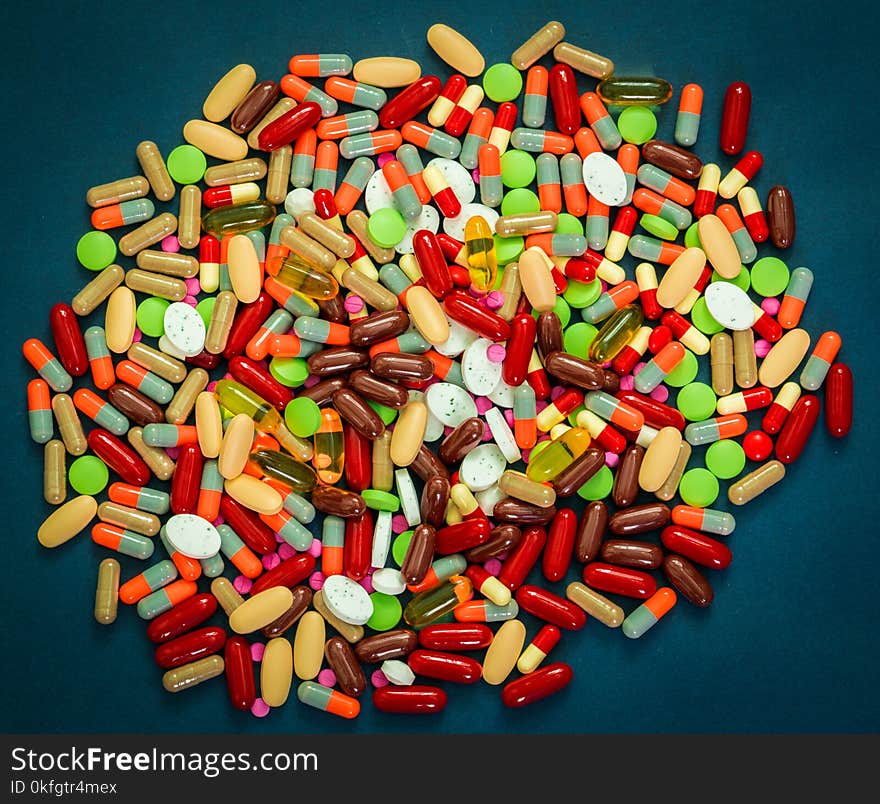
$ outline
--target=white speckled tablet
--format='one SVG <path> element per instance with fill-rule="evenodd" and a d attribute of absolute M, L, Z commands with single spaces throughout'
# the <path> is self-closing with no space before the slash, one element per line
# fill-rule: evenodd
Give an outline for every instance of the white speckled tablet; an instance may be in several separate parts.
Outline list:
<path fill-rule="evenodd" d="M 382 663 L 380 668 L 383 674 L 392 685 L 399 686 L 408 686 L 412 685 L 415 679 L 415 675 L 409 665 L 400 660 L 387 660 Z"/>
<path fill-rule="evenodd" d="M 379 511 L 376 515 L 372 545 L 371 566 L 376 569 L 381 569 L 385 566 L 392 539 L 392 513 L 389 511 Z"/>
<path fill-rule="evenodd" d="M 376 211 L 380 209 L 394 207 L 393 196 L 381 169 L 377 169 L 368 181 L 363 196 L 364 201 L 368 214 L 372 215 Z"/>
<path fill-rule="evenodd" d="M 440 220 L 439 214 L 435 208 L 428 205 L 423 205 L 421 214 L 414 220 L 407 223 L 407 229 L 403 238 L 395 247 L 396 252 L 400 254 L 410 254 L 414 253 L 414 249 L 412 241 L 415 232 L 422 229 L 426 229 L 435 234 L 439 230 Z"/>
<path fill-rule="evenodd" d="M 206 334 L 206 329 L 204 321 L 196 308 L 184 302 L 173 302 L 166 310 L 164 316 L 164 333 L 169 342 L 187 357 L 198 355 L 204 349 Z"/>
<path fill-rule="evenodd" d="M 424 440 L 429 443 L 439 440 L 444 434 L 444 425 L 432 413 L 428 410 L 427 422 Z M 412 389 L 408 393 L 409 401 L 419 401 L 427 404 L 424 392 Z"/>
<path fill-rule="evenodd" d="M 332 575 L 325 579 L 322 589 L 322 597 L 329 611 L 344 622 L 353 625 L 364 625 L 373 613 L 373 603 L 366 590 L 357 582 L 343 575 Z"/>
<path fill-rule="evenodd" d="M 374 590 L 386 594 L 394 596 L 402 594 L 406 588 L 406 583 L 400 571 L 392 568 L 382 568 L 373 573 L 371 577 L 371 582 Z"/>
<path fill-rule="evenodd" d="M 476 447 L 464 457 L 460 466 L 459 475 L 461 482 L 474 492 L 483 491 L 496 484 L 507 467 L 507 460 L 497 445 L 493 443 L 487 443 Z"/>
<path fill-rule="evenodd" d="M 514 388 L 501 379 L 494 389 L 488 396 L 490 401 L 502 408 L 513 408 L 514 402 Z"/>
<path fill-rule="evenodd" d="M 441 344 L 434 346 L 434 349 L 441 354 L 448 357 L 457 357 L 471 344 L 480 336 L 477 333 L 461 324 L 448 316 L 444 312 L 450 328 L 450 334 L 448 339 Z"/>
<path fill-rule="evenodd" d="M 315 213 L 316 209 L 314 202 L 314 194 L 311 189 L 305 187 L 301 188 L 297 188 L 288 193 L 285 199 L 284 205 L 286 213 L 297 219 L 303 214 L 307 212 Z"/>
<path fill-rule="evenodd" d="M 219 552 L 221 540 L 219 533 L 211 523 L 201 517 L 194 514 L 178 514 L 169 518 L 165 524 L 165 534 L 169 543 L 173 548 L 189 558 L 198 559 L 205 559 L 213 557 Z"/>
<path fill-rule="evenodd" d="M 493 516 L 494 508 L 497 502 L 508 497 L 503 491 L 502 492 L 496 483 L 489 488 L 483 491 L 477 492 L 474 495 L 482 511 L 488 516 Z"/>
<path fill-rule="evenodd" d="M 434 167 L 441 171 L 450 187 L 462 205 L 469 204 L 474 201 L 476 194 L 476 187 L 471 172 L 457 161 L 440 157 L 436 157 L 428 162 L 424 167 Z"/>
<path fill-rule="evenodd" d="M 490 429 L 493 438 L 509 463 L 515 463 L 521 459 L 521 453 L 516 443 L 514 435 L 503 414 L 499 408 L 493 407 L 487 411 L 484 418 Z"/>
<path fill-rule="evenodd" d="M 470 218 L 478 215 L 484 218 L 488 224 L 490 229 L 494 231 L 495 223 L 500 216 L 498 212 L 491 208 L 478 203 L 462 204 L 462 209 L 459 215 L 453 218 L 444 218 L 443 225 L 444 232 L 450 236 L 464 243 L 464 235 L 465 225 Z"/>
<path fill-rule="evenodd" d="M 754 322 L 755 314 L 753 303 L 747 293 L 735 285 L 729 282 L 713 282 L 705 289 L 704 294 L 707 308 L 712 317 L 720 324 L 726 328 L 736 331 L 741 331 L 750 328 Z"/>
<path fill-rule="evenodd" d="M 584 182 L 590 195 L 596 197 L 600 202 L 609 206 L 618 206 L 625 203 L 627 191 L 626 177 L 623 170 L 616 160 L 607 154 L 599 152 L 588 154 L 583 163 L 583 172 Z"/>
<path fill-rule="evenodd" d="M 395 470 L 395 484 L 398 498 L 400 499 L 402 511 L 407 522 L 411 527 L 421 523 L 420 501 L 411 477 L 406 467 Z"/>
<path fill-rule="evenodd" d="M 487 349 L 494 344 L 486 338 L 479 338 L 465 350 L 461 359 L 462 377 L 466 388 L 476 396 L 487 396 L 492 393 L 501 380 L 502 366 L 501 362 L 491 362 L 487 356 Z"/>
<path fill-rule="evenodd" d="M 472 397 L 465 389 L 450 383 L 440 382 L 432 385 L 427 389 L 426 400 L 429 411 L 447 427 L 456 427 L 467 419 L 478 416 L 476 405 Z"/>

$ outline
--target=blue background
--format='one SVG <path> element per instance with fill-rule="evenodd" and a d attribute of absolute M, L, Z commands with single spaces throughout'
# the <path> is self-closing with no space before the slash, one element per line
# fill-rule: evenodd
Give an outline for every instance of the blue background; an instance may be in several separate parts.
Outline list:
<path fill-rule="evenodd" d="M 4 638 L 1 724 L 7 731 L 54 732 L 411 732 L 876 731 L 880 710 L 877 625 L 876 426 L 870 399 L 876 399 L 876 205 L 877 61 L 868 3 L 842 3 L 825 12 L 815 3 L 737 2 L 698 7 L 685 2 L 602 4 L 511 2 L 491 4 L 407 4 L 404 10 L 323 4 L 214 2 L 196 5 L 158 0 L 148 3 L 29 4 L 4 24 L 4 181 L 7 213 L 3 259 L 3 352 L 9 409 L 2 422 L 6 469 L 2 485 Z M 683 601 L 665 621 L 637 643 L 592 621 L 579 634 L 568 634 L 552 656 L 573 664 L 577 678 L 565 692 L 528 710 L 502 708 L 496 688 L 447 686 L 451 703 L 439 717 L 418 720 L 379 714 L 366 700 L 362 717 L 350 724 L 294 702 L 260 720 L 231 709 L 221 679 L 175 697 L 164 693 L 142 622 L 128 609 L 107 629 L 91 619 L 96 565 L 107 554 L 85 535 L 55 552 L 41 549 L 33 535 L 48 510 L 41 497 L 42 449 L 27 438 L 24 385 L 33 375 L 18 351 L 24 338 L 37 335 L 52 344 L 46 316 L 51 303 L 69 299 L 92 276 L 77 264 L 73 245 L 89 225 L 84 191 L 95 184 L 138 172 L 133 149 L 141 139 L 154 139 L 167 156 L 216 79 L 237 62 L 251 62 L 261 78 L 280 78 L 294 53 L 348 52 L 355 58 L 392 53 L 417 59 L 427 73 L 450 74 L 424 42 L 426 27 L 439 20 L 459 29 L 480 46 L 488 64 L 508 60 L 513 49 L 550 17 L 565 22 L 568 40 L 614 58 L 618 74 L 655 73 L 679 87 L 694 80 L 706 90 L 700 140 L 695 149 L 706 161 L 719 161 L 717 135 L 723 90 L 734 79 L 750 83 L 754 98 L 748 147 L 762 150 L 766 162 L 757 182 L 760 197 L 776 182 L 791 187 L 797 209 L 797 238 L 786 262 L 811 267 L 817 278 L 803 323 L 813 336 L 832 328 L 844 335 L 842 358 L 853 368 L 857 383 L 856 424 L 847 441 L 833 441 L 820 423 L 805 454 L 780 485 L 745 509 L 736 509 L 738 528 L 728 541 L 736 557 L 728 571 L 710 576 L 717 595 L 712 608 L 700 611 Z M 679 94 L 662 112 L 659 136 L 670 140 Z M 136 562 L 124 558 L 123 578 L 133 575 Z"/>

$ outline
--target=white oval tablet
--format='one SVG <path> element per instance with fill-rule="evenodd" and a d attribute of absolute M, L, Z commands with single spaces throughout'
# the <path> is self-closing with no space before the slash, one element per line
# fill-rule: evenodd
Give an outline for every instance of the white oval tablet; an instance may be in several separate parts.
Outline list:
<path fill-rule="evenodd" d="M 421 522 L 420 503 L 420 499 L 407 468 L 396 469 L 394 474 L 395 478 L 395 484 L 397 495 L 400 500 L 402 513 L 406 519 L 409 526 L 413 527 Z"/>
<path fill-rule="evenodd" d="M 343 575 L 332 575 L 325 579 L 322 589 L 322 597 L 329 611 L 335 616 L 344 622 L 354 625 L 364 625 L 373 613 L 373 603 L 364 587 L 355 581 Z"/>
<path fill-rule="evenodd" d="M 583 178 L 589 194 L 608 206 L 619 206 L 626 202 L 627 187 L 626 176 L 622 168 L 616 160 L 607 154 L 599 152 L 588 154 L 583 163 Z"/>
<path fill-rule="evenodd" d="M 439 214 L 434 207 L 427 205 L 423 205 L 421 214 L 414 220 L 407 223 L 407 229 L 403 238 L 395 247 L 396 252 L 400 254 L 410 254 L 414 253 L 414 249 L 412 240 L 415 232 L 421 229 L 426 229 L 435 234 L 439 230 L 440 220 Z"/>
<path fill-rule="evenodd" d="M 487 396 L 492 393 L 501 380 L 502 366 L 501 362 L 492 362 L 487 355 L 487 351 L 494 343 L 484 338 L 479 338 L 464 350 L 461 362 L 462 376 L 466 388 L 473 394 L 477 396 Z"/>
<path fill-rule="evenodd" d="M 158 340 L 158 346 L 159 350 L 168 355 L 182 361 L 186 358 L 185 354 L 170 342 L 166 335 L 163 334 Z"/>
<path fill-rule="evenodd" d="M 503 491 L 502 492 L 496 483 L 492 487 L 480 492 L 475 492 L 474 496 L 483 512 L 489 517 L 493 516 L 494 508 L 497 502 L 508 497 Z"/>
<path fill-rule="evenodd" d="M 514 404 L 514 388 L 501 379 L 495 388 L 488 396 L 489 400 L 501 408 L 513 408 Z"/>
<path fill-rule="evenodd" d="M 484 491 L 496 484 L 507 467 L 507 460 L 502 452 L 495 443 L 479 445 L 465 456 L 460 466 L 459 473 L 460 480 L 473 492 Z"/>
<path fill-rule="evenodd" d="M 412 685 L 415 679 L 415 675 L 409 665 L 400 660 L 387 660 L 382 663 L 380 668 L 383 674 L 392 685 L 399 686 L 408 686 Z"/>
<path fill-rule="evenodd" d="M 426 392 L 426 400 L 429 411 L 446 426 L 454 428 L 467 419 L 478 416 L 476 405 L 472 397 L 465 389 L 451 383 L 438 382 L 430 386 Z"/>
<path fill-rule="evenodd" d="M 515 436 L 501 410 L 494 406 L 486 412 L 485 419 L 490 429 L 493 439 L 500 449 L 509 463 L 515 463 L 521 459 L 521 453 L 515 440 Z"/>
<path fill-rule="evenodd" d="M 462 205 L 471 204 L 476 196 L 476 187 L 471 172 L 457 161 L 438 157 L 429 161 L 425 167 L 434 167 L 441 171 L 450 187 Z"/>
<path fill-rule="evenodd" d="M 307 212 L 316 213 L 316 208 L 314 202 L 314 194 L 311 189 L 304 187 L 302 188 L 296 188 L 287 194 L 284 205 L 286 213 L 297 219 L 303 214 Z"/>
<path fill-rule="evenodd" d="M 178 514 L 169 518 L 165 524 L 165 535 L 170 545 L 177 551 L 190 558 L 197 559 L 206 559 L 215 556 L 220 550 L 221 538 L 216 528 L 209 522 L 203 518 L 194 514 Z"/>
<path fill-rule="evenodd" d="M 188 358 L 200 354 L 204 349 L 206 334 L 206 329 L 204 321 L 196 308 L 184 302 L 173 302 L 166 310 L 164 316 L 164 335 L 171 344 Z"/>
<path fill-rule="evenodd" d="M 449 324 L 450 332 L 449 339 L 438 345 L 434 345 L 434 349 L 439 353 L 447 357 L 457 357 L 480 336 L 474 331 L 446 315 L 444 310 L 444 314 Z"/>
<path fill-rule="evenodd" d="M 368 214 L 372 215 L 376 211 L 380 209 L 394 207 L 393 196 L 382 171 L 378 169 L 373 174 L 369 180 L 364 191 L 363 198 Z"/>
<path fill-rule="evenodd" d="M 744 331 L 754 324 L 755 314 L 753 303 L 747 293 L 735 285 L 729 282 L 713 282 L 705 289 L 704 294 L 707 308 L 712 317 L 720 324 L 726 328 L 736 331 Z"/>
<path fill-rule="evenodd" d="M 427 443 L 436 441 L 442 437 L 444 433 L 444 424 L 432 414 L 429 407 L 428 412 L 426 429 L 424 439 Z M 424 392 L 417 390 L 408 390 L 409 401 L 417 401 L 424 402 L 427 406 L 427 403 Z"/>
<path fill-rule="evenodd" d="M 371 582 L 374 590 L 386 594 L 394 596 L 402 594 L 406 588 L 406 583 L 400 571 L 390 568 L 383 568 L 375 571 L 371 577 Z"/>
<path fill-rule="evenodd" d="M 444 232 L 450 236 L 464 243 L 464 232 L 467 221 L 476 216 L 480 216 L 485 219 L 490 229 L 494 231 L 495 223 L 500 216 L 498 212 L 484 205 L 477 203 L 462 204 L 462 209 L 459 215 L 453 218 L 444 218 L 443 225 Z"/>

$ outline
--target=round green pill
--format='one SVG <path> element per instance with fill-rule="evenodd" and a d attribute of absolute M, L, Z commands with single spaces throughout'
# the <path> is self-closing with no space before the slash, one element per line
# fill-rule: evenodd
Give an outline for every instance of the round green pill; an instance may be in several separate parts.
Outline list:
<path fill-rule="evenodd" d="M 704 297 L 702 295 L 694 305 L 691 311 L 691 319 L 692 323 L 698 330 L 707 335 L 712 335 L 717 333 L 723 331 L 724 327 L 716 321 L 709 311 Z"/>
<path fill-rule="evenodd" d="M 177 183 L 185 185 L 198 183 L 203 177 L 207 166 L 207 162 L 204 153 L 192 145 L 185 144 L 177 147 L 169 154 L 167 161 L 167 168 L 170 176 Z"/>
<path fill-rule="evenodd" d="M 739 475 L 745 467 L 746 459 L 745 453 L 739 442 L 727 439 L 712 443 L 708 448 L 705 457 L 706 465 L 711 473 L 720 479 L 730 479 Z"/>
<path fill-rule="evenodd" d="M 576 217 L 568 213 L 558 213 L 557 220 L 557 224 L 553 233 L 564 234 L 571 234 L 584 235 L 584 227 L 581 221 Z"/>
<path fill-rule="evenodd" d="M 501 176 L 503 184 L 508 187 L 516 189 L 525 188 L 534 181 L 536 174 L 536 165 L 534 157 L 530 153 L 520 150 L 508 150 L 501 157 Z"/>
<path fill-rule="evenodd" d="M 789 283 L 790 273 L 786 265 L 781 259 L 774 257 L 763 257 L 755 262 L 751 267 L 751 284 L 755 292 L 765 297 L 772 297 L 781 294 Z"/>
<path fill-rule="evenodd" d="M 657 129 L 657 118 L 650 109 L 643 106 L 629 106 L 621 113 L 617 121 L 617 126 L 622 138 L 628 143 L 640 145 L 653 138 Z"/>
<path fill-rule="evenodd" d="M 679 487 L 679 494 L 685 504 L 698 507 L 708 507 L 716 500 L 719 492 L 719 486 L 717 478 L 706 468 L 694 468 L 685 472 L 681 479 Z"/>
<path fill-rule="evenodd" d="M 585 322 L 581 322 L 572 325 L 565 329 L 563 337 L 565 351 L 583 359 L 587 359 L 589 348 L 595 338 L 598 331 L 596 327 L 589 323 Z"/>
<path fill-rule="evenodd" d="M 284 412 L 285 423 L 290 432 L 301 438 L 306 438 L 315 434 L 321 425 L 321 414 L 319 406 L 312 400 L 306 397 L 294 399 L 286 405 Z"/>
<path fill-rule="evenodd" d="M 411 540 L 414 532 L 413 530 L 407 530 L 397 536 L 393 542 L 391 550 L 392 556 L 399 567 L 403 564 Z"/>
<path fill-rule="evenodd" d="M 368 507 L 374 510 L 389 512 L 396 512 L 400 507 L 400 501 L 397 496 L 385 491 L 373 489 L 366 489 L 361 492 L 361 495 Z"/>
<path fill-rule="evenodd" d="M 164 318 L 165 312 L 170 305 L 170 301 L 157 297 L 149 297 L 140 303 L 137 308 L 136 315 L 137 326 L 146 336 L 159 338 L 164 334 Z"/>
<path fill-rule="evenodd" d="M 384 208 L 376 211 L 369 217 L 367 226 L 370 237 L 377 245 L 387 248 L 391 248 L 397 245 L 406 234 L 407 224 L 400 212 L 392 208 Z"/>
<path fill-rule="evenodd" d="M 377 631 L 387 631 L 394 627 L 400 620 L 402 613 L 402 607 L 397 597 L 379 592 L 374 592 L 369 595 L 375 610 L 365 625 Z"/>
<path fill-rule="evenodd" d="M 499 63 L 493 65 L 486 70 L 483 77 L 483 88 L 486 95 L 489 99 L 497 103 L 511 101 L 517 98 L 521 91 L 523 86 L 522 74 L 511 63 Z"/>
<path fill-rule="evenodd" d="M 694 247 L 701 248 L 701 242 L 698 231 L 698 223 L 696 221 L 689 226 L 685 232 L 684 241 L 686 247 Z"/>
<path fill-rule="evenodd" d="M 584 308 L 592 304 L 598 299 L 602 292 L 600 279 L 596 278 L 591 283 L 584 283 L 573 280 L 569 280 L 566 289 L 563 294 L 563 298 L 571 307 L 578 308 Z"/>
<path fill-rule="evenodd" d="M 90 231 L 83 235 L 79 240 L 76 247 L 76 252 L 79 262 L 86 268 L 93 271 L 101 271 L 112 263 L 117 254 L 116 243 L 110 235 L 102 231 Z"/>
<path fill-rule="evenodd" d="M 207 329 L 210 325 L 212 315 L 216 299 L 214 296 L 210 296 L 203 299 L 196 304 L 196 309 L 203 321 Z"/>
<path fill-rule="evenodd" d="M 685 418 L 690 421 L 702 421 L 710 418 L 714 415 L 717 401 L 716 395 L 710 386 L 701 382 L 693 382 L 682 387 L 677 396 L 676 406 Z"/>
<path fill-rule="evenodd" d="M 96 456 L 84 455 L 73 461 L 68 470 L 68 479 L 72 488 L 80 494 L 87 495 L 93 495 L 101 492 L 106 486 L 109 480 L 109 472 L 107 466 Z"/>
<path fill-rule="evenodd" d="M 731 283 L 738 287 L 745 292 L 749 290 L 751 283 L 749 270 L 745 266 L 741 266 L 741 272 L 734 278 L 730 279 L 726 279 L 720 276 L 717 272 L 713 271 L 711 282 L 723 281 Z"/>
<path fill-rule="evenodd" d="M 663 240 L 670 241 L 674 241 L 677 237 L 680 231 L 673 224 L 658 216 L 646 213 L 642 215 L 639 221 L 640 226 L 652 235 Z"/>
<path fill-rule="evenodd" d="M 580 497 L 586 500 L 591 501 L 601 500 L 607 497 L 611 492 L 613 486 L 614 480 L 613 474 L 607 465 L 603 465 L 595 475 L 584 485 L 577 492 Z"/>
<path fill-rule="evenodd" d="M 681 361 L 666 377 L 662 382 L 671 387 L 682 387 L 693 381 L 697 374 L 698 370 L 698 362 L 694 354 L 689 350 L 685 348 L 685 356 Z"/>
<path fill-rule="evenodd" d="M 532 191 L 526 188 L 518 188 L 508 191 L 503 197 L 501 207 L 501 214 L 506 215 L 520 214 L 539 211 L 541 207 L 539 197 Z"/>
<path fill-rule="evenodd" d="M 505 265 L 518 259 L 524 248 L 524 238 L 520 236 L 510 237 L 500 237 L 494 234 L 496 260 L 499 265 Z"/>
<path fill-rule="evenodd" d="M 386 426 L 391 424 L 395 419 L 398 411 L 393 408 L 375 402 L 371 400 L 367 400 L 368 405 L 376 411 Z"/>
<path fill-rule="evenodd" d="M 288 387 L 297 387 L 303 384 L 309 375 L 309 371 L 306 361 L 301 358 L 275 357 L 269 362 L 269 370 L 273 377 L 280 383 Z"/>
<path fill-rule="evenodd" d="M 554 306 L 554 311 L 560 319 L 561 326 L 564 328 L 568 326 L 571 316 L 571 309 L 563 297 L 557 296 Z"/>

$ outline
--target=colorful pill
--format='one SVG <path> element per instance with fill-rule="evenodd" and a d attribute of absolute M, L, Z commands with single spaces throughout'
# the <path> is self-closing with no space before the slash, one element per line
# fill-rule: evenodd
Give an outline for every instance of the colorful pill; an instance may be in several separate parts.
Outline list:
<path fill-rule="evenodd" d="M 31 438 L 37 443 L 43 444 L 50 440 L 54 432 L 50 393 L 48 384 L 44 380 L 34 379 L 29 382 L 27 387 L 28 421 Z"/>
<path fill-rule="evenodd" d="M 529 68 L 526 78 L 523 105 L 523 121 L 526 127 L 537 129 L 543 127 L 545 121 L 549 80 L 549 74 L 546 69 L 538 64 Z"/>
<path fill-rule="evenodd" d="M 800 384 L 805 390 L 814 391 L 821 387 L 841 347 L 842 342 L 839 334 L 833 331 L 829 331 L 822 334 L 818 339 L 814 350 L 808 359 L 800 376 Z"/>
<path fill-rule="evenodd" d="M 679 365 L 686 355 L 686 351 L 683 345 L 675 340 L 667 345 L 639 371 L 635 378 L 635 389 L 641 393 L 648 394 L 656 388 L 675 367 Z"/>
<path fill-rule="evenodd" d="M 380 88 L 338 76 L 328 77 L 324 87 L 326 94 L 337 100 L 377 111 L 387 102 L 387 94 Z"/>
<path fill-rule="evenodd" d="M 538 192 L 541 209 L 559 213 L 562 209 L 562 199 L 560 169 L 558 158 L 554 154 L 544 153 L 536 157 L 536 168 Z"/>
<path fill-rule="evenodd" d="M 461 143 L 455 138 L 444 132 L 427 125 L 414 121 L 409 121 L 403 125 L 399 136 L 405 141 L 413 144 L 443 158 L 454 159 L 458 157 L 462 149 Z M 475 161 L 473 167 L 477 167 Z M 397 142 L 396 147 L 401 143 Z"/>
<path fill-rule="evenodd" d="M 155 591 L 169 584 L 177 578 L 178 572 L 173 562 L 169 560 L 163 560 L 145 570 L 140 574 L 119 587 L 119 599 L 124 603 L 133 604 Z"/>
<path fill-rule="evenodd" d="M 719 414 L 743 413 L 768 407 L 773 401 L 773 394 L 771 390 L 762 386 L 757 386 L 740 392 L 718 397 L 716 408 Z"/>
<path fill-rule="evenodd" d="M 329 687 L 324 686 L 314 681 L 304 681 L 297 687 L 297 696 L 300 702 L 317 709 L 348 719 L 356 718 L 360 711 L 360 705 L 357 699 Z"/>
<path fill-rule="evenodd" d="M 478 162 L 480 174 L 480 180 L 479 185 L 481 202 L 485 205 L 494 208 L 500 206 L 504 193 L 501 172 L 500 150 L 493 144 L 487 143 L 480 146 L 478 153 Z M 443 209 L 440 199 L 436 199 L 445 217 L 450 217 L 450 213 Z M 453 192 L 453 196 L 460 212 L 460 203 Z M 450 209 L 455 209 L 454 204 Z"/>
<path fill-rule="evenodd" d="M 96 394 L 88 389 L 78 389 L 73 396 L 74 403 L 78 410 L 87 416 L 100 426 L 117 435 L 124 435 L 128 430 L 130 425 L 128 419 L 118 410 L 114 406 L 102 399 Z"/>
<path fill-rule="evenodd" d="M 685 250 L 683 246 L 663 241 L 655 238 L 642 235 L 635 235 L 630 238 L 627 248 L 630 254 L 636 258 L 663 265 L 671 265 Z"/>
<path fill-rule="evenodd" d="M 561 155 L 571 152 L 574 147 L 574 142 L 570 136 L 556 132 L 538 129 L 516 128 L 511 133 L 510 144 L 517 149 L 534 153 L 549 153 Z"/>
<path fill-rule="evenodd" d="M 769 226 L 757 194 L 753 187 L 747 185 L 737 192 L 737 198 L 744 222 L 750 236 L 755 243 L 765 242 L 769 236 Z"/>
<path fill-rule="evenodd" d="M 622 400 L 618 399 L 603 391 L 592 391 L 587 393 L 584 399 L 584 403 L 588 409 L 603 419 L 632 432 L 640 430 L 645 423 L 645 418 L 643 414 Z"/>
<path fill-rule="evenodd" d="M 698 138 L 703 100 L 703 90 L 698 84 L 690 83 L 683 87 L 676 119 L 674 135 L 675 142 L 679 145 L 687 147 L 693 146 Z"/>
<path fill-rule="evenodd" d="M 281 91 L 298 102 L 299 108 L 307 103 L 314 103 L 319 106 L 323 117 L 327 117 L 337 114 L 338 106 L 336 100 L 300 77 L 292 74 L 287 74 L 281 79 L 280 84 Z"/>
<path fill-rule="evenodd" d="M 712 443 L 719 440 L 733 438 L 744 433 L 748 428 L 748 421 L 743 415 L 735 413 L 719 416 L 711 419 L 690 423 L 685 429 L 685 439 L 693 446 Z"/>
<path fill-rule="evenodd" d="M 638 182 L 648 189 L 654 191 L 680 205 L 687 207 L 694 203 L 696 191 L 689 185 L 653 164 L 645 163 L 638 168 L 637 178 Z"/>
<path fill-rule="evenodd" d="M 718 187 L 718 193 L 722 198 L 729 199 L 734 198 L 746 184 L 753 179 L 763 165 L 763 157 L 758 151 L 749 151 L 743 156 L 721 181 Z"/>
<path fill-rule="evenodd" d="M 632 281 L 625 281 L 611 288 L 600 295 L 596 302 L 583 309 L 582 314 L 585 322 L 596 324 L 637 299 L 639 295 L 638 285 Z"/>
<path fill-rule="evenodd" d="M 673 589 L 664 587 L 655 592 L 651 597 L 626 617 L 621 626 L 623 633 L 629 638 L 633 639 L 640 638 L 674 607 L 677 597 Z"/>
<path fill-rule="evenodd" d="M 151 539 L 135 532 L 116 526 L 104 523 L 99 523 L 93 526 L 91 533 L 92 539 L 95 543 L 125 555 L 143 560 L 147 559 L 153 554 L 154 544 Z"/>
<path fill-rule="evenodd" d="M 714 212 L 721 176 L 719 165 L 708 163 L 703 166 L 693 206 L 693 214 L 697 219 Z"/>
<path fill-rule="evenodd" d="M 315 161 L 315 168 L 312 180 L 312 190 L 316 193 L 321 190 L 328 190 L 331 194 L 335 192 L 338 161 L 341 150 L 342 144 L 355 138 L 346 138 L 340 142 L 339 146 L 333 141 L 324 141 L 319 144 L 316 150 Z M 371 133 L 363 135 L 355 135 L 359 137 L 372 137 Z M 362 154 L 354 153 L 348 158 L 352 159 Z"/>
<path fill-rule="evenodd" d="M 474 113 L 484 99 L 484 91 L 481 85 L 473 84 L 468 86 L 457 102 L 444 124 L 444 129 L 446 133 L 454 137 L 458 137 L 465 132 L 471 121 Z"/>
<path fill-rule="evenodd" d="M 142 619 L 151 620 L 168 611 L 182 602 L 194 596 L 198 589 L 194 582 L 187 580 L 178 580 L 153 592 L 140 600 L 137 605 L 137 612 Z"/>
<path fill-rule="evenodd" d="M 49 385 L 55 392 L 66 392 L 72 387 L 72 378 L 59 361 L 39 339 L 31 338 L 22 345 L 22 352 L 25 358 L 38 373 Z"/>
<path fill-rule="evenodd" d="M 617 127 L 599 96 L 593 92 L 585 92 L 580 98 L 580 107 L 588 123 L 595 134 L 602 148 L 607 151 L 616 150 L 621 144 L 622 138 Z"/>
<path fill-rule="evenodd" d="M 753 263 L 757 256 L 757 249 L 751 236 L 736 210 L 731 204 L 723 204 L 718 207 L 716 214 L 730 234 L 737 249 L 740 261 L 744 264 Z"/>
<path fill-rule="evenodd" d="M 695 530 L 699 530 L 719 535 L 729 535 L 735 530 L 735 520 L 732 514 L 717 510 L 684 505 L 678 505 L 673 508 L 671 515 L 673 523 Z"/>
<path fill-rule="evenodd" d="M 453 73 L 447 80 L 428 113 L 427 118 L 429 124 L 436 128 L 444 125 L 467 87 L 467 79 L 461 74 Z"/>
<path fill-rule="evenodd" d="M 290 58 L 289 69 L 292 74 L 303 77 L 323 77 L 340 75 L 341 76 L 347 75 L 351 72 L 353 64 L 351 58 L 345 54 L 310 54 L 306 55 L 297 55 Z"/>

